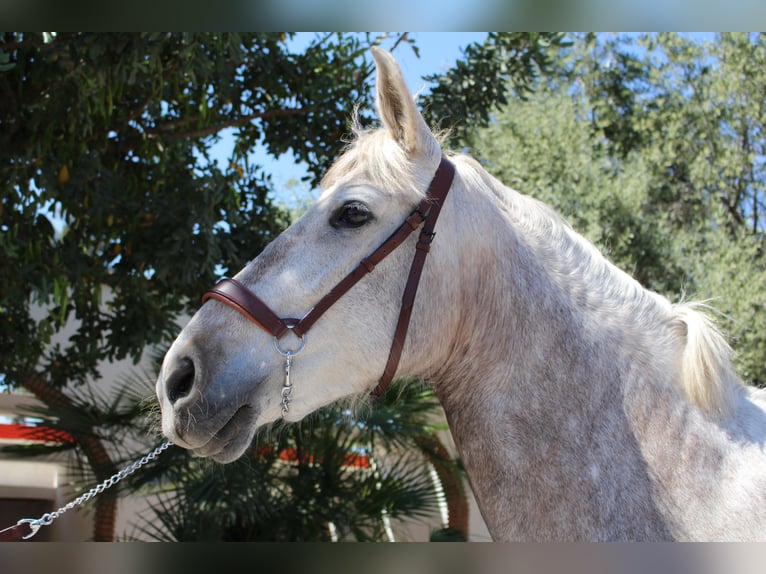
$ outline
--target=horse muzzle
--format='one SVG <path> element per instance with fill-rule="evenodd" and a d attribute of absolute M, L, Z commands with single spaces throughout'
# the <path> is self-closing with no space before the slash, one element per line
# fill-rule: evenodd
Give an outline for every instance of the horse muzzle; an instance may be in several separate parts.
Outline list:
<path fill-rule="evenodd" d="M 196 456 L 212 458 L 218 462 L 230 462 L 237 458 L 246 450 L 253 438 L 259 411 L 252 403 L 247 393 L 238 392 L 234 389 L 235 385 L 222 382 L 223 378 L 240 382 L 232 373 L 221 373 L 216 381 L 204 380 L 206 373 L 202 373 L 196 366 L 193 358 L 187 355 L 176 358 L 169 352 L 157 383 L 157 393 L 162 412 L 162 433 L 175 444 L 192 451 Z M 253 383 L 255 389 L 264 382 L 260 380 Z"/>

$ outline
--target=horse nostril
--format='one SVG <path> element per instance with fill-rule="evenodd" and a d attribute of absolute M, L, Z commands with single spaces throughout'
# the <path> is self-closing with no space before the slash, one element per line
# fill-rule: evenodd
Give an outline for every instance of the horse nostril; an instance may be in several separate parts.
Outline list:
<path fill-rule="evenodd" d="M 167 396 L 172 405 L 179 400 L 187 396 L 190 392 L 194 383 L 195 367 L 191 359 L 187 358 L 183 358 L 178 361 L 178 365 L 170 374 L 167 379 L 166 384 Z"/>

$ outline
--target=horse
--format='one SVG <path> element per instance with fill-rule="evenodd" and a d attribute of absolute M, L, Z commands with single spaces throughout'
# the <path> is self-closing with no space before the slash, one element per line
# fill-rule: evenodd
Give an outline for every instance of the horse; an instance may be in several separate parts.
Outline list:
<path fill-rule="evenodd" d="M 292 423 L 325 405 L 344 398 L 369 395 L 382 378 L 407 375 L 427 381 L 439 399 L 481 513 L 494 541 L 587 541 L 750 540 L 766 538 L 766 393 L 740 381 L 731 361 L 732 350 L 702 304 L 675 302 L 648 290 L 611 263 L 547 205 L 503 185 L 467 154 L 445 151 L 442 137 L 429 129 L 391 53 L 373 47 L 376 70 L 376 105 L 381 125 L 363 130 L 356 121 L 352 140 L 323 177 L 318 201 L 225 285 L 213 289 L 165 355 L 156 386 L 164 434 L 175 444 L 224 464 L 241 456 L 260 428 L 282 419 Z M 430 208 L 442 210 L 437 225 Z M 406 229 L 431 226 L 419 235 Z M 424 252 L 419 269 L 412 261 Z"/>

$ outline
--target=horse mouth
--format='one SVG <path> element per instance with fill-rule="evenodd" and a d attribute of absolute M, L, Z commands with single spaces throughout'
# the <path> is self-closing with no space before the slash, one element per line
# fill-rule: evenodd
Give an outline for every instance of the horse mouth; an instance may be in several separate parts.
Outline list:
<path fill-rule="evenodd" d="M 241 456 L 249 446 L 255 433 L 255 423 L 256 414 L 254 409 L 247 404 L 239 407 L 227 422 L 217 431 L 213 433 L 209 441 L 201 446 L 190 449 L 195 456 L 209 458 L 220 463 L 232 462 Z"/>

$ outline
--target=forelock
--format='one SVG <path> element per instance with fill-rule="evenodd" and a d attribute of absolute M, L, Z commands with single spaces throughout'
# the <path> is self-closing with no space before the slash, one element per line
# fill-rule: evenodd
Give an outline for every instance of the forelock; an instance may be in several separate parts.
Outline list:
<path fill-rule="evenodd" d="M 395 138 L 387 129 L 379 127 L 366 129 L 361 126 L 355 113 L 352 118 L 352 132 L 348 138 L 346 148 L 322 179 L 321 185 L 323 190 L 345 181 L 358 180 L 367 181 L 391 193 L 410 191 L 422 195 L 433 175 L 422 171 Z M 440 146 L 444 134 L 436 136 L 435 143 Z M 426 152 L 432 153 L 433 149 Z"/>
<path fill-rule="evenodd" d="M 388 131 L 381 128 L 365 130 L 356 125 L 353 130 L 352 138 L 344 151 L 324 176 L 321 186 L 325 189 L 348 180 L 360 180 L 369 182 L 392 193 L 403 190 L 418 190 L 418 180 L 406 153 Z"/>

